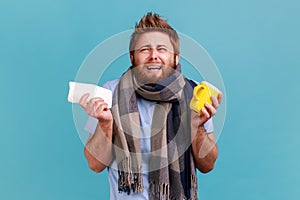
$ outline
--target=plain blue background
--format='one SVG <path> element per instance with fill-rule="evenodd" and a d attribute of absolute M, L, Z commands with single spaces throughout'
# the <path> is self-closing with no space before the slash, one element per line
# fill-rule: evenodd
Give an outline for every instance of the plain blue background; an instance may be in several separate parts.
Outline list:
<path fill-rule="evenodd" d="M 224 128 L 218 143 L 220 153 L 214 171 L 205 175 L 199 173 L 199 198 L 208 200 L 227 199 L 257 199 L 288 200 L 299 199 L 300 191 L 300 168 L 299 151 L 300 139 L 299 102 L 300 95 L 299 82 L 300 68 L 299 49 L 300 40 L 299 1 L 293 0 L 253 0 L 171 1 L 155 0 L 147 1 L 135 0 L 103 1 L 89 0 L 85 1 L 71 0 L 30 0 L 24 1 L 0 0 L 0 85 L 1 89 L 0 108 L 1 115 L 0 122 L 1 137 L 0 142 L 0 199 L 26 200 L 69 199 L 109 199 L 109 187 L 106 173 L 96 174 L 89 170 L 83 154 L 83 145 L 77 133 L 72 116 L 72 106 L 67 101 L 68 81 L 74 80 L 78 69 L 84 59 L 96 45 L 113 35 L 134 27 L 134 23 L 148 11 L 155 11 L 166 17 L 175 29 L 193 38 L 207 50 L 219 68 L 225 84 L 227 97 L 227 114 Z"/>

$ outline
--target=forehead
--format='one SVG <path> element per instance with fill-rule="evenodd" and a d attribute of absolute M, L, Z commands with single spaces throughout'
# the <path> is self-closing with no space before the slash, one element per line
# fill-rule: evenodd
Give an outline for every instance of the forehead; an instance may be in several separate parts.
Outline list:
<path fill-rule="evenodd" d="M 143 46 L 147 45 L 153 47 L 155 47 L 159 45 L 163 45 L 172 49 L 172 44 L 171 44 L 169 36 L 165 33 L 159 32 L 154 31 L 156 32 L 147 32 L 140 35 L 139 36 L 136 41 L 136 46 L 135 46 L 137 49 Z"/>

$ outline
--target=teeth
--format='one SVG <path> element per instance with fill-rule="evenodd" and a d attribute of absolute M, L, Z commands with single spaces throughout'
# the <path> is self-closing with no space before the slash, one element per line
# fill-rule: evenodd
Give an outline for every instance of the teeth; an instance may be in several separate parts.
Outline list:
<path fill-rule="evenodd" d="M 148 71 L 149 70 L 156 69 L 161 69 L 161 67 L 159 66 L 147 66 Z"/>

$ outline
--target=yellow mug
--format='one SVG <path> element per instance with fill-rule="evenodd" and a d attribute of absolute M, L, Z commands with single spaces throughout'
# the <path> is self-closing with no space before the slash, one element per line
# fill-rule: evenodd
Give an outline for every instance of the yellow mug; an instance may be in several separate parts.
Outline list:
<path fill-rule="evenodd" d="M 217 97 L 220 92 L 220 90 L 211 84 L 205 81 L 202 81 L 199 85 L 195 87 L 193 92 L 193 96 L 190 103 L 190 108 L 198 113 L 200 113 L 202 108 L 203 108 L 205 103 L 208 102 L 206 103 L 212 104 L 211 97 L 212 96 L 213 96 Z"/>

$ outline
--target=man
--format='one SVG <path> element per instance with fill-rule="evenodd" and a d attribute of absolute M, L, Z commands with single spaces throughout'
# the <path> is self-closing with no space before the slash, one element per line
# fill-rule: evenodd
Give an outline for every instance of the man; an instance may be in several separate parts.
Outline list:
<path fill-rule="evenodd" d="M 93 98 L 87 102 L 88 94 L 82 96 L 80 104 L 86 111 L 89 116 L 93 117 L 95 125 L 89 125 L 91 134 L 85 146 L 84 152 L 90 168 L 96 172 L 102 172 L 107 166 L 110 185 L 110 193 L 111 199 L 197 199 L 197 180 L 195 168 L 199 169 L 202 173 L 207 173 L 213 169 L 218 152 L 214 137 L 211 117 L 215 114 L 223 94 L 219 94 L 218 98 L 212 97 L 212 105 L 206 103 L 200 114 L 190 110 L 189 103 L 193 93 L 193 88 L 196 84 L 182 75 L 179 61 L 180 55 L 178 34 L 170 25 L 157 14 L 147 13 L 136 26 L 129 45 L 131 66 L 120 78 L 106 83 L 102 86 L 110 89 L 113 93 L 113 105 L 110 110 L 102 98 Z"/>

